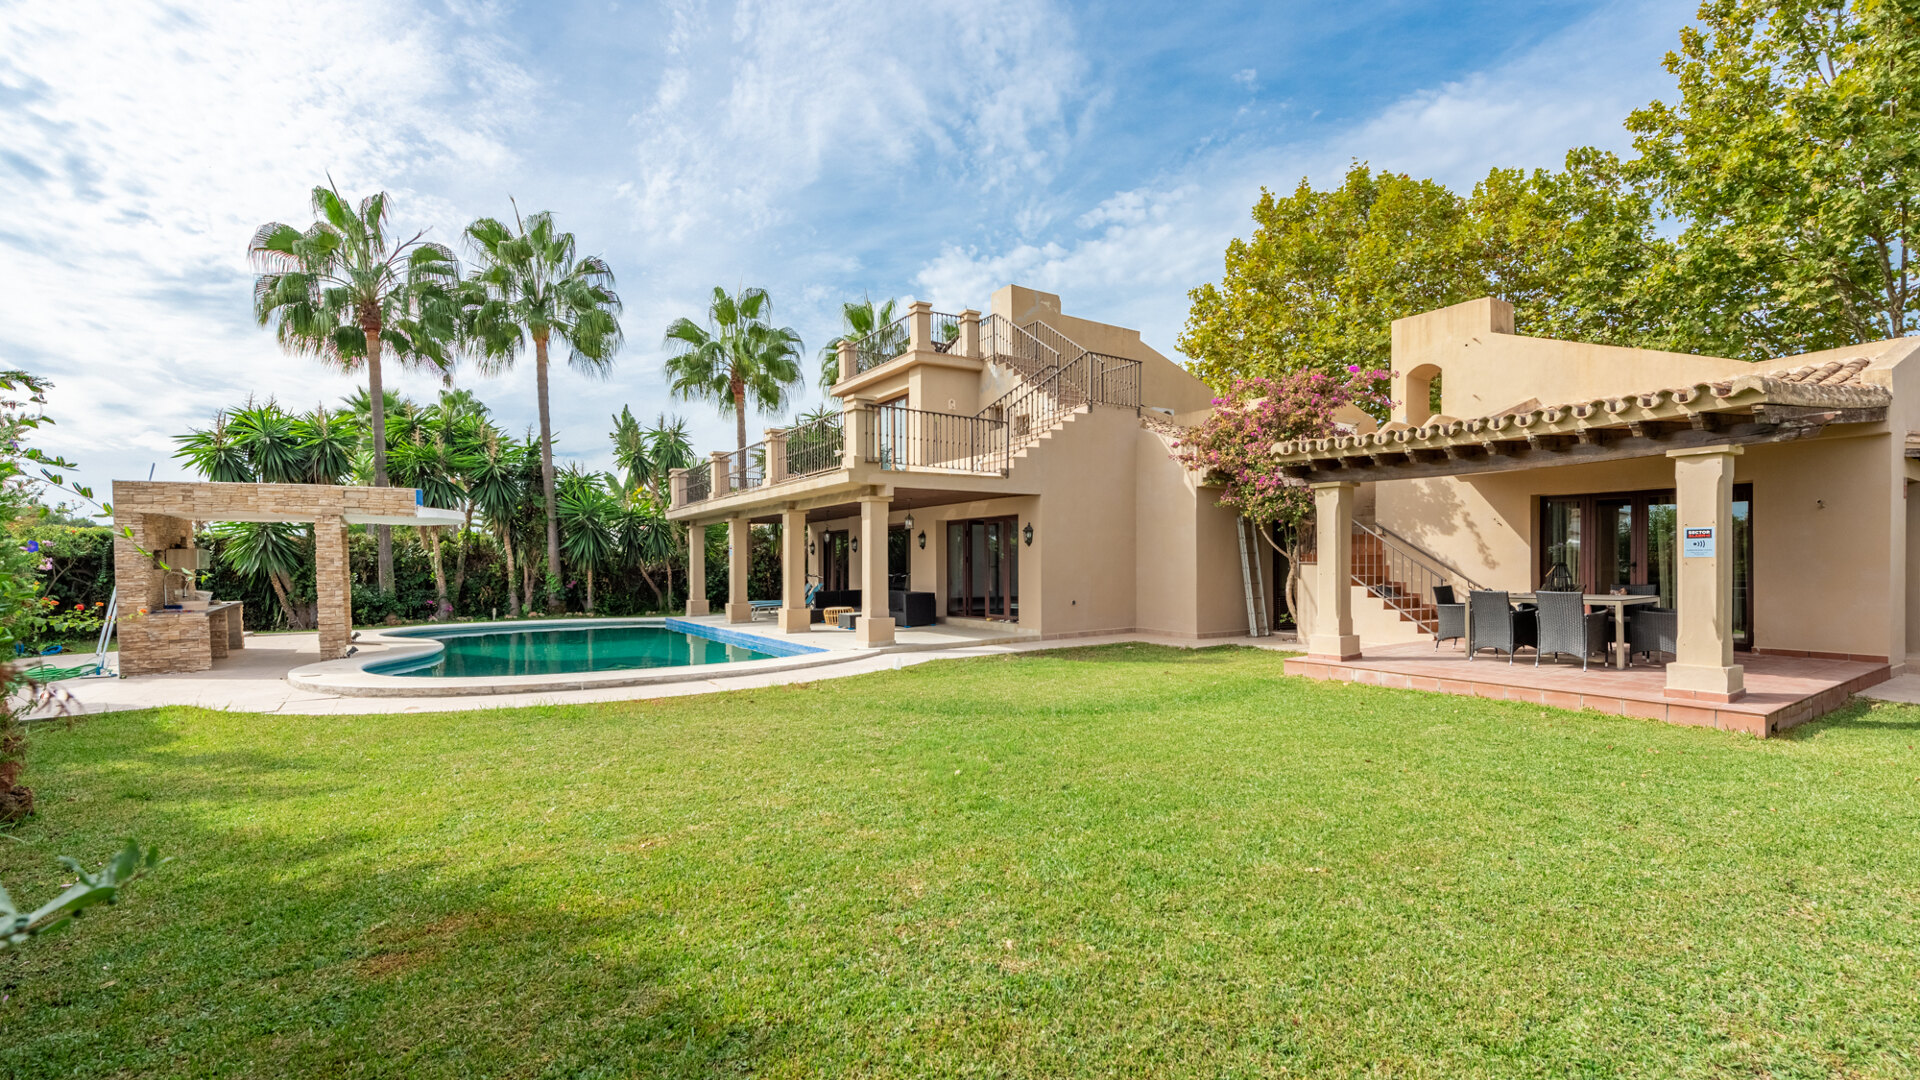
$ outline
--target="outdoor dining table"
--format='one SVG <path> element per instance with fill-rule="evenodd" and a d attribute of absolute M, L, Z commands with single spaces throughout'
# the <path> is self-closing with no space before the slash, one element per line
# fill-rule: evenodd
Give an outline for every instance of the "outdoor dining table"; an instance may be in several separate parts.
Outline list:
<path fill-rule="evenodd" d="M 1614 619 L 1615 636 L 1612 663 L 1617 669 L 1626 669 L 1629 660 L 1626 609 L 1632 606 L 1658 603 L 1659 596 L 1604 593 L 1587 593 L 1582 596 L 1583 603 L 1589 606 L 1603 606 L 1611 609 Z M 1536 595 L 1532 593 L 1511 593 L 1509 599 L 1513 602 L 1537 602 Z"/>

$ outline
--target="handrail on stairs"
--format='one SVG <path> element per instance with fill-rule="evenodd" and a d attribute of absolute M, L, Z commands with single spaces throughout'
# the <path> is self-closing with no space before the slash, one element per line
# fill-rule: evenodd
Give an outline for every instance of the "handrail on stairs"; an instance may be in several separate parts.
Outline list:
<path fill-rule="evenodd" d="M 1388 529 L 1355 521 L 1352 529 L 1356 538 L 1363 536 L 1373 539 L 1374 545 L 1356 546 L 1351 573 L 1352 584 L 1359 585 L 1427 633 L 1438 632 L 1435 587 L 1452 581 L 1476 590 L 1481 587 L 1465 575 Z"/>

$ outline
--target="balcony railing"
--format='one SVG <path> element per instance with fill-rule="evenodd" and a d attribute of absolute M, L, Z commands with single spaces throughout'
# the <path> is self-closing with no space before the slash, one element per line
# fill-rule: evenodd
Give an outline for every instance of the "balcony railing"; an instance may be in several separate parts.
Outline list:
<path fill-rule="evenodd" d="M 728 452 L 716 460 L 716 464 L 724 470 L 726 483 L 719 488 L 723 491 L 739 491 L 759 487 L 766 481 L 765 443 L 755 443 L 743 449 Z"/>
<path fill-rule="evenodd" d="M 907 352 L 910 344 L 910 325 L 911 315 L 904 316 L 854 342 L 856 373 L 862 373 L 877 367 Z"/>
<path fill-rule="evenodd" d="M 869 413 L 862 453 L 865 460 L 887 470 L 929 469 L 980 474 L 1003 475 L 1007 469 L 1008 449 L 1007 425 L 1002 421 L 985 417 L 932 412 L 885 405 L 861 407 Z"/>
<path fill-rule="evenodd" d="M 1024 329 L 997 314 L 981 319 L 981 349 L 984 356 L 1010 363 L 1021 370 L 1029 379 L 1042 378 L 1061 365 L 1061 352 L 1046 344 Z"/>
<path fill-rule="evenodd" d="M 855 342 L 856 373 L 864 373 L 905 354 L 912 346 L 910 313 Z M 959 343 L 961 320 L 958 315 L 932 312 L 930 326 L 931 346 L 936 352 L 947 353 Z"/>
<path fill-rule="evenodd" d="M 788 476 L 797 477 L 840 468 L 843 464 L 844 442 L 844 422 L 842 413 L 818 418 L 808 423 L 786 430 L 786 472 Z"/>
<path fill-rule="evenodd" d="M 712 494 L 712 470 L 710 465 L 686 469 L 684 473 L 683 503 L 692 503 L 704 501 Z"/>
<path fill-rule="evenodd" d="M 1044 434 L 1068 414 L 1092 404 L 1138 409 L 1141 402 L 1141 363 L 1097 353 L 1086 352 L 1037 378 L 1030 377 L 980 414 L 1007 422 L 1011 449 L 1018 450 Z"/>

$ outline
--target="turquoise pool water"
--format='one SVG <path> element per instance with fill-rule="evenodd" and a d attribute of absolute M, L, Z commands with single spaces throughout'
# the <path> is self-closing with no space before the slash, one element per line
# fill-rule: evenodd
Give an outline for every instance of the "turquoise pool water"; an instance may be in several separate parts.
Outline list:
<path fill-rule="evenodd" d="M 685 666 L 767 659 L 771 654 L 655 626 L 617 625 L 602 627 L 490 630 L 406 635 L 430 637 L 446 646 L 440 655 L 368 665 L 369 674 L 412 677 L 447 678 L 553 674 Z"/>

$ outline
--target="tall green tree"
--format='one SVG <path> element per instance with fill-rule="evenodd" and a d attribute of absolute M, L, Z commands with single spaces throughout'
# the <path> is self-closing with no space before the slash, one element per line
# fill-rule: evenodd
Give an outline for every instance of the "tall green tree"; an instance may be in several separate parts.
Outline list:
<path fill-rule="evenodd" d="M 1920 233 L 1920 7 L 1904 0 L 1709 0 L 1698 9 L 1698 25 L 1681 29 L 1679 49 L 1666 55 L 1665 67 L 1678 78 L 1679 102 L 1654 102 L 1627 118 L 1640 156 L 1633 171 L 1683 224 L 1676 286 L 1691 298 L 1697 334 L 1719 343 L 1716 352 L 1758 358 L 1902 336 L 1920 329 L 1920 264 L 1913 256 Z"/>
<path fill-rule="evenodd" d="M 488 371 L 509 368 L 531 347 L 535 362 L 543 495 L 546 511 L 549 608 L 557 608 L 562 602 L 557 578 L 561 549 L 552 449 L 552 429 L 549 401 L 549 346 L 556 341 L 567 345 L 569 365 L 576 371 L 594 377 L 605 377 L 624 338 L 617 318 L 622 308 L 610 266 L 598 256 L 578 256 L 575 235 L 557 229 L 549 211 L 518 216 L 512 228 L 493 218 L 478 218 L 465 231 L 480 266 L 469 277 L 463 297 L 463 324 Z"/>
<path fill-rule="evenodd" d="M 583 597 L 587 614 L 595 613 L 595 584 L 597 571 L 615 561 L 618 553 L 616 532 L 620 514 L 619 504 L 601 475 L 571 469 L 561 477 L 559 485 L 559 510 L 563 526 L 562 548 L 570 567 L 584 572 L 586 589 Z"/>
<path fill-rule="evenodd" d="M 743 452 L 747 445 L 746 420 L 749 407 L 767 415 L 785 410 L 790 389 L 801 385 L 802 340 L 794 329 L 771 324 L 771 302 L 764 288 L 744 288 L 733 294 L 715 286 L 704 326 L 686 317 L 676 319 L 666 330 L 665 343 L 673 352 L 666 364 L 671 394 L 683 400 L 710 400 L 736 420 L 737 446 Z"/>
<path fill-rule="evenodd" d="M 847 341 L 857 341 L 893 326 L 899 319 L 896 309 L 896 299 L 890 298 L 877 305 L 870 296 L 863 296 L 862 301 L 842 303 L 843 332 L 828 341 L 819 352 L 820 386 L 824 391 L 832 387 L 839 379 L 839 345 Z M 905 350 L 908 338 L 906 327 L 900 326 L 896 335 L 898 340 L 886 346 L 888 356 Z"/>
<path fill-rule="evenodd" d="M 449 350 L 458 329 L 451 292 L 459 278 L 458 264 L 450 248 L 423 240 L 424 230 L 399 243 L 388 236 L 389 196 L 382 191 L 351 206 L 331 184 L 313 188 L 311 204 L 317 220 L 305 230 L 274 221 L 258 228 L 247 249 L 255 268 L 254 313 L 261 326 L 270 326 L 287 352 L 315 357 L 334 368 L 351 373 L 365 372 L 371 403 L 372 482 L 376 487 L 388 485 L 382 359 L 389 354 L 403 366 L 424 366 L 445 372 L 452 361 Z M 378 588 L 389 593 L 393 589 L 390 526 L 378 526 Z"/>

